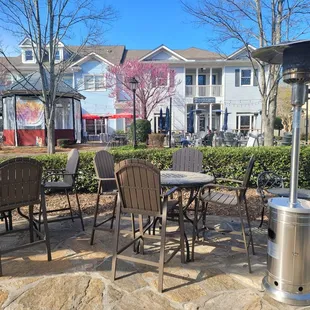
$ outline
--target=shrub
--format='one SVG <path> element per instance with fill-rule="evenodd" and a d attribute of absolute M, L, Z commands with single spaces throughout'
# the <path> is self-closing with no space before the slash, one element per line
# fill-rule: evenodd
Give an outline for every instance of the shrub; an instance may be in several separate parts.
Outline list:
<path fill-rule="evenodd" d="M 147 140 L 148 136 L 151 132 L 151 125 L 150 121 L 144 119 L 140 119 L 136 121 L 136 138 L 137 142 L 144 142 L 144 144 Z M 132 140 L 133 138 L 133 122 L 130 127 L 130 129 L 128 133 L 129 139 Z"/>
<path fill-rule="evenodd" d="M 212 173 L 218 177 L 224 177 L 242 179 L 246 167 L 250 157 L 254 153 L 256 160 L 251 179 L 251 186 L 256 188 L 256 182 L 258 174 L 265 170 L 273 171 L 287 179 L 285 186 L 288 186 L 290 171 L 290 154 L 291 148 L 282 146 L 280 147 L 239 148 L 235 147 L 227 148 L 223 147 L 215 148 L 198 148 L 203 154 L 203 169 L 208 173 Z M 172 167 L 172 155 L 177 149 L 173 148 L 151 149 L 140 148 L 136 149 L 130 149 L 126 146 L 109 150 L 114 157 L 115 162 L 130 158 L 135 158 L 144 159 L 152 163 L 160 169 L 164 170 Z M 76 185 L 79 192 L 96 192 L 97 188 L 97 182 L 94 169 L 93 160 L 95 152 L 80 152 L 80 158 L 79 171 Z M 299 187 L 306 188 L 310 187 L 310 147 L 301 146 L 299 176 Z M 67 154 L 56 154 L 52 155 L 44 155 L 32 156 L 43 163 L 45 169 L 64 169 L 67 158 Z M 0 163 L 8 158 L 2 157 Z"/>
<path fill-rule="evenodd" d="M 63 148 L 69 147 L 67 146 L 74 144 L 69 140 L 71 139 L 57 139 L 57 146 Z"/>

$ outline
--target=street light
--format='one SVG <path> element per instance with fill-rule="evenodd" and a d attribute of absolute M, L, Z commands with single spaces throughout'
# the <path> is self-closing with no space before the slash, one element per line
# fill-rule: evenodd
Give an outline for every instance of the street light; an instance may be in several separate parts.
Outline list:
<path fill-rule="evenodd" d="M 133 147 L 135 148 L 137 147 L 136 134 L 136 110 L 135 106 L 136 102 L 136 92 L 137 86 L 139 82 L 137 81 L 135 77 L 132 77 L 129 81 L 131 89 L 133 92 Z"/>

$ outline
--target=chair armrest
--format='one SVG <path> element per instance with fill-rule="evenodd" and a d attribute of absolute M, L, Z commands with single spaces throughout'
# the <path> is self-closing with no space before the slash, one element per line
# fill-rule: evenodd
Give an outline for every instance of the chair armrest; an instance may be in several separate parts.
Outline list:
<path fill-rule="evenodd" d="M 215 184 L 207 184 L 200 189 L 199 194 L 199 200 L 201 197 L 202 193 L 206 190 L 217 189 L 221 189 L 235 191 L 236 195 L 238 195 L 238 192 L 245 191 L 246 189 L 246 187 L 239 187 L 230 186 Z"/>
<path fill-rule="evenodd" d="M 244 181 L 234 179 L 224 178 L 216 178 L 216 181 L 230 182 L 235 183 L 242 184 L 243 182 Z"/>
<path fill-rule="evenodd" d="M 52 176 L 62 176 L 62 177 L 66 175 L 73 176 L 75 177 L 77 174 L 67 173 L 53 173 L 49 174 L 45 177 L 44 177 L 42 181 L 43 181 L 44 184 L 48 178 Z"/>
<path fill-rule="evenodd" d="M 246 187 L 236 186 L 238 187 L 232 186 L 223 185 L 217 184 L 208 184 L 204 186 L 203 189 L 211 189 L 216 188 L 220 189 L 235 190 L 246 190 Z"/>
<path fill-rule="evenodd" d="M 162 194 L 161 195 L 162 198 L 166 198 L 168 197 L 180 188 L 176 187 L 174 187 L 170 189 L 166 192 Z"/>
<path fill-rule="evenodd" d="M 96 177 L 97 180 L 102 181 L 116 181 L 116 179 L 114 178 L 102 178 Z"/>

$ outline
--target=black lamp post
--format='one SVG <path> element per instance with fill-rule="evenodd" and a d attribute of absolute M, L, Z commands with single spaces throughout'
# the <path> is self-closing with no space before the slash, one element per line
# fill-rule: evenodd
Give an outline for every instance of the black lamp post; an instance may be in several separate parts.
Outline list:
<path fill-rule="evenodd" d="M 135 148 L 137 147 L 136 134 L 136 107 L 135 109 L 136 101 L 136 92 L 137 86 L 139 82 L 137 81 L 135 77 L 132 77 L 129 81 L 131 89 L 133 92 L 133 147 Z"/>

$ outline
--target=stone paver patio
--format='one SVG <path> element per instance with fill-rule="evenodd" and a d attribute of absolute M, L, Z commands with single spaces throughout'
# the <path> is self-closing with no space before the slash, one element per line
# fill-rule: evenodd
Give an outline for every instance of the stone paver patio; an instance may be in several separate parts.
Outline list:
<path fill-rule="evenodd" d="M 112 233 L 97 231 L 94 246 L 89 245 L 91 229 L 92 218 L 85 218 L 86 232 L 81 231 L 79 221 L 50 223 L 50 230 L 53 262 L 47 262 L 44 245 L 40 245 L 8 254 L 2 258 L 3 276 L 0 280 L 0 304 L 3 309 L 19 309 L 28 310 L 46 309 L 50 310 L 59 309 L 167 309 L 249 309 L 296 309 L 276 302 L 263 293 L 261 289 L 261 281 L 266 268 L 266 231 L 254 229 L 254 241 L 257 246 L 256 256 L 251 256 L 253 273 L 249 275 L 244 252 L 233 252 L 229 249 L 217 248 L 200 244 L 196 247 L 195 262 L 181 264 L 179 255 L 172 259 L 165 271 L 164 282 L 165 293 L 161 294 L 157 293 L 157 270 L 151 267 L 119 261 L 117 275 L 119 279 L 114 282 L 111 281 L 111 271 Z M 12 243 L 20 243 L 28 241 L 28 233 L 1 237 L 1 246 Z M 150 260 L 154 260 L 155 252 L 158 253 L 158 247 L 150 246 L 146 255 Z M 130 236 L 122 235 L 121 244 L 126 240 Z M 216 217 L 208 217 L 215 223 L 220 220 Z M 23 225 L 22 221 L 17 225 Z"/>

